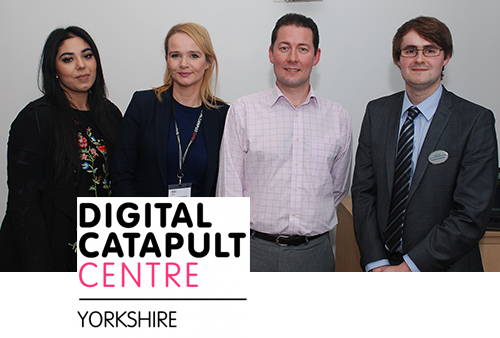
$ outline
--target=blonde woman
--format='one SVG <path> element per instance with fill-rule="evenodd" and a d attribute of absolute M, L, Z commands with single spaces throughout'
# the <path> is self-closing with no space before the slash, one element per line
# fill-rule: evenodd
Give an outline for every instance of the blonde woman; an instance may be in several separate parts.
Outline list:
<path fill-rule="evenodd" d="M 209 34 L 204 27 L 193 23 L 184 23 L 172 27 L 166 36 L 164 46 L 165 50 L 166 68 L 163 85 L 154 89 L 135 92 L 126 112 L 120 129 L 115 152 L 113 171 L 113 196 L 150 196 L 154 197 L 169 196 L 186 196 L 201 197 L 214 196 L 217 178 L 219 158 L 219 151 L 228 105 L 214 95 L 212 88 L 217 79 L 218 65 Z"/>

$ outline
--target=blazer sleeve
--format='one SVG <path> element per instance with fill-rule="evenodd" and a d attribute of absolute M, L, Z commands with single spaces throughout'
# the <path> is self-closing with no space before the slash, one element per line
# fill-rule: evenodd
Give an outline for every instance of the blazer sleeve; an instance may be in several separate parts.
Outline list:
<path fill-rule="evenodd" d="M 202 126 L 204 130 L 207 155 L 207 167 L 203 189 L 203 195 L 209 197 L 215 197 L 218 177 L 219 165 L 219 155 L 221 142 L 228 108 L 229 108 L 227 104 L 221 102 L 217 102 L 218 106 L 217 108 L 211 108 L 204 106 L 206 112 Z"/>
<path fill-rule="evenodd" d="M 421 271 L 442 271 L 448 269 L 458 260 L 478 244 L 485 232 L 491 211 L 498 174 L 497 141 L 495 129 L 495 121 L 492 112 L 483 108 L 476 116 L 475 120 L 464 122 L 473 124 L 469 134 L 462 135 L 466 140 L 453 194 L 452 207 L 447 218 L 441 223 L 434 226 L 425 238 L 407 253 Z M 455 114 L 460 114 L 459 110 Z"/>
<path fill-rule="evenodd" d="M 352 189 L 351 190 L 353 202 L 353 221 L 356 239 L 360 252 L 362 269 L 369 263 L 387 258 L 383 240 L 378 229 L 377 214 L 377 199 L 378 189 L 376 180 L 373 156 L 378 154 L 373 148 L 372 104 L 368 104 L 361 128 L 356 155 Z"/>
<path fill-rule="evenodd" d="M 137 92 L 134 94 L 121 123 L 116 143 L 113 157 L 112 176 L 112 192 L 113 196 L 124 197 L 136 197 L 140 195 L 135 184 L 136 172 L 139 159 L 140 131 L 141 121 L 141 114 L 142 106 Z"/>
<path fill-rule="evenodd" d="M 51 124 L 52 115 L 49 107 L 36 108 L 35 104 L 31 104 L 21 111 L 11 126 L 8 144 L 8 162 L 7 167 L 9 195 L 6 215 L 1 229 L 0 244 L 10 249 L 8 253 L 2 247 L 2 255 L 8 255 L 0 260 L 8 259 L 16 265 L 15 269 L 21 271 L 52 271 L 56 268 L 50 251 L 47 227 L 43 217 L 40 203 L 41 197 L 40 185 L 44 178 L 46 167 L 51 157 L 49 153 L 49 135 L 52 135 Z"/>
<path fill-rule="evenodd" d="M 108 100 L 107 99 L 108 111 L 108 115 L 109 113 L 114 124 L 113 127 L 117 129 L 118 129 L 121 123 L 123 117 L 121 112 L 119 108 L 112 102 Z"/>

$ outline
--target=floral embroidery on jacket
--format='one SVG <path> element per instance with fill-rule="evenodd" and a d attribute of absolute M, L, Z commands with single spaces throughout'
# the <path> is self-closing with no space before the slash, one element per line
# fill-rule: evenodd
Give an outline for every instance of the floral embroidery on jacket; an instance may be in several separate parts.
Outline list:
<path fill-rule="evenodd" d="M 80 159 L 83 161 L 82 165 L 82 169 L 93 175 L 92 184 L 89 188 L 90 191 L 94 191 L 96 197 L 98 196 L 97 189 L 98 185 L 101 185 L 103 189 L 108 190 L 108 197 L 111 193 L 109 186 L 108 178 L 109 174 L 107 164 L 107 150 L 103 140 L 99 140 L 94 137 L 92 133 L 92 128 L 88 127 L 86 130 L 86 135 L 83 135 L 80 131 L 78 134 L 78 140 L 80 148 Z M 97 173 L 99 168 L 96 162 L 96 157 L 103 156 L 104 161 L 102 164 L 102 174 Z"/>

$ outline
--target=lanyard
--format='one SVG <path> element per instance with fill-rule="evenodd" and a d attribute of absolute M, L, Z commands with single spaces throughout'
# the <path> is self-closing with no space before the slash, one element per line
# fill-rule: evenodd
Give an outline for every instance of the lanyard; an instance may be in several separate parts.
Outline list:
<path fill-rule="evenodd" d="M 203 109 L 201 109 L 199 116 L 192 135 L 183 154 L 182 148 L 179 129 L 177 124 L 175 112 L 175 108 L 174 101 L 172 101 L 172 111 L 174 119 L 175 130 L 178 147 L 178 151 L 179 157 L 178 161 L 179 169 L 177 175 L 179 179 L 179 185 L 181 185 L 181 181 L 184 175 L 183 172 L 183 166 L 188 153 L 197 135 L 202 121 L 203 115 Z"/>

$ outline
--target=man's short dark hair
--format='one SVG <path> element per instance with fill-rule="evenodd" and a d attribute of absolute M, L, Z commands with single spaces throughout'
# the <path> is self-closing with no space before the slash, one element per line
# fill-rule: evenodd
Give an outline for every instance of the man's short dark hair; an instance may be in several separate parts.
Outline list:
<path fill-rule="evenodd" d="M 281 26 L 288 26 L 293 25 L 293 26 L 309 28 L 312 30 L 313 36 L 313 44 L 316 55 L 319 47 L 319 32 L 318 28 L 316 24 L 312 19 L 301 14 L 293 13 L 289 13 L 282 16 L 277 22 L 272 32 L 271 39 L 271 49 L 274 49 L 274 44 L 277 38 L 278 31 Z"/>
<path fill-rule="evenodd" d="M 434 43 L 439 47 L 443 49 L 445 59 L 452 56 L 453 48 L 452 36 L 448 27 L 441 21 L 433 17 L 420 16 L 410 20 L 401 26 L 393 37 L 392 50 L 393 60 L 396 65 L 400 58 L 400 51 L 403 38 L 406 34 L 413 30 L 424 39 Z"/>

